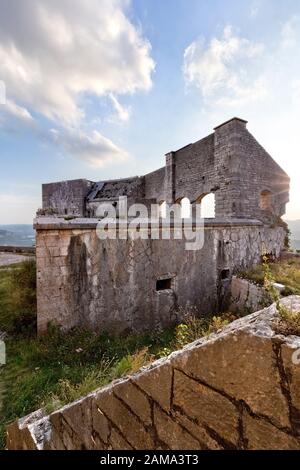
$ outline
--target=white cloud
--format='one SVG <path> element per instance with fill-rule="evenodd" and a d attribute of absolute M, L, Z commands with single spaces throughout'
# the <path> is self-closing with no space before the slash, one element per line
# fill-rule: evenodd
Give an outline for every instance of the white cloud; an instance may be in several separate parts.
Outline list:
<path fill-rule="evenodd" d="M 262 56 L 264 48 L 262 44 L 238 36 L 233 33 L 231 26 L 227 26 L 224 30 L 221 39 L 213 38 L 207 45 L 204 39 L 196 40 L 187 47 L 184 53 L 184 61 L 183 70 L 186 83 L 198 87 L 201 91 L 204 99 L 220 104 L 234 105 L 238 102 L 245 102 L 260 99 L 266 95 L 266 86 L 263 76 L 255 77 L 253 73 L 249 73 L 249 64 L 255 64 L 257 59 Z"/>
<path fill-rule="evenodd" d="M 101 167 L 107 162 L 127 160 L 128 156 L 127 153 L 116 145 L 109 139 L 105 137 L 97 131 L 93 131 L 89 134 L 75 128 L 65 129 L 62 131 L 55 129 L 51 129 L 50 134 L 50 140 L 61 147 L 69 154 L 86 162 L 93 167 Z"/>
<path fill-rule="evenodd" d="M 297 39 L 299 38 L 299 34 L 298 33 L 300 24 L 299 17 L 295 15 L 292 16 L 292 17 L 283 24 L 281 31 L 281 46 L 284 48 L 289 48 L 295 46 L 297 43 Z"/>
<path fill-rule="evenodd" d="M 7 100 L 3 108 L 6 113 L 18 119 L 27 123 L 33 123 L 34 120 L 32 116 L 29 111 L 25 108 L 16 104 L 14 101 L 8 100 Z"/>
<path fill-rule="evenodd" d="M 118 120 L 122 122 L 127 122 L 128 120 L 129 122 L 131 109 L 123 106 L 121 104 L 113 94 L 111 93 L 109 96 L 113 106 L 116 112 L 116 116 Z"/>
<path fill-rule="evenodd" d="M 37 131 L 37 124 L 28 109 L 18 105 L 14 101 L 7 99 L 4 104 L 0 106 L 0 128 L 6 132 L 11 133 L 18 133 L 23 130 L 27 131 L 32 130 Z"/>
<path fill-rule="evenodd" d="M 190 84 L 206 92 L 199 108 L 199 128 L 210 129 L 218 123 L 224 122 L 235 115 L 249 120 L 248 128 L 273 157 L 287 172 L 291 178 L 290 202 L 287 207 L 287 219 L 300 218 L 300 199 L 299 195 L 300 165 L 299 153 L 300 145 L 300 134 L 299 130 L 300 116 L 300 29 L 297 25 L 295 16 L 291 16 L 284 24 L 275 31 L 265 44 L 260 57 L 248 58 L 243 63 L 243 68 L 240 62 L 225 64 L 224 78 L 226 86 L 222 87 L 214 76 L 212 83 L 216 83 L 216 88 L 203 89 L 203 85 L 198 76 L 198 62 L 202 63 L 203 54 L 211 51 L 213 40 L 206 44 L 200 56 L 196 56 L 195 65 L 196 72 Z M 231 78 L 237 76 L 240 89 L 235 85 L 234 92 L 227 85 L 229 69 Z M 242 67 L 247 80 L 239 80 Z M 252 96 L 253 84 L 256 86 Z M 260 61 L 257 65 L 254 60 Z"/>
<path fill-rule="evenodd" d="M 0 29 L 0 78 L 6 86 L 7 102 L 0 108 L 0 126 L 7 131 L 14 132 L 31 127 L 38 137 L 56 144 L 66 152 L 85 161 L 92 166 L 99 166 L 111 160 L 122 160 L 127 157 L 126 152 L 100 133 L 94 118 L 90 119 L 85 108 L 86 97 L 97 99 L 104 97 L 109 98 L 116 114 L 114 120 L 125 122 L 129 120 L 130 110 L 121 105 L 117 96 L 134 93 L 139 90 L 149 90 L 152 84 L 151 75 L 154 69 L 154 62 L 151 57 L 151 45 L 142 35 L 140 29 L 134 26 L 126 15 L 126 8 L 130 5 L 130 0 L 38 0 L 25 0 L 1 0 Z M 55 132 L 45 128 L 45 120 L 42 126 L 39 114 L 54 122 Z M 87 133 L 84 129 L 91 128 L 94 121 L 94 128 Z"/>
<path fill-rule="evenodd" d="M 0 105 L 2 105 L 6 103 L 6 88 L 5 84 L 1 79 L 0 82 Z"/>
<path fill-rule="evenodd" d="M 126 17 L 125 11 L 128 1 L 120 0 L 41 0 L 29 0 L 25 2 L 17 0 L 1 0 L 0 31 L 0 49 L 1 79 L 6 82 L 8 96 L 16 102 L 43 114 L 48 118 L 73 124 L 83 118 L 84 110 L 80 104 L 82 94 L 86 92 L 99 96 L 111 93 L 132 93 L 138 90 L 148 90 L 151 86 L 151 73 L 154 68 L 154 63 L 150 55 L 150 43 L 142 37 L 141 33 Z"/>
<path fill-rule="evenodd" d="M 88 132 L 77 127 L 64 127 L 48 129 L 44 129 L 32 116 L 28 110 L 9 100 L 8 99 L 3 107 L 2 119 L 0 114 L 0 126 L 7 131 L 15 133 L 21 130 L 32 130 L 36 136 L 45 142 L 53 144 L 66 153 L 85 162 L 90 166 L 95 167 L 100 167 L 109 162 L 126 160 L 128 156 L 127 152 L 116 145 L 109 139 L 105 137 L 99 132 L 95 130 Z"/>

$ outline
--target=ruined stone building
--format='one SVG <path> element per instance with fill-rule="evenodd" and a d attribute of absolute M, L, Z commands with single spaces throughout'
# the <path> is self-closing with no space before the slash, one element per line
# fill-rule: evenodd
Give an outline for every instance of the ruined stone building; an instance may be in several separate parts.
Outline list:
<path fill-rule="evenodd" d="M 248 131 L 244 119 L 235 118 L 215 128 L 212 134 L 179 150 L 167 153 L 165 166 L 147 175 L 115 180 L 93 182 L 82 179 L 43 185 L 43 206 L 35 220 L 38 287 L 38 330 L 45 331 L 49 322 L 55 322 L 66 328 L 81 325 L 117 332 L 136 331 L 166 326 L 177 320 L 178 311 L 189 306 L 195 306 L 201 314 L 219 311 L 224 297 L 224 293 L 233 273 L 260 262 L 262 253 L 270 253 L 278 257 L 283 247 L 286 234 L 281 219 L 289 198 L 289 177 Z M 188 198 L 193 207 L 204 202 L 209 195 L 215 200 L 215 218 L 205 219 L 203 249 L 191 251 L 185 249 L 185 240 L 121 239 L 100 240 L 96 235 L 97 209 L 101 203 L 112 202 L 118 210 L 119 196 L 127 197 L 128 204 L 142 203 L 149 207 L 153 203 L 173 203 Z"/>

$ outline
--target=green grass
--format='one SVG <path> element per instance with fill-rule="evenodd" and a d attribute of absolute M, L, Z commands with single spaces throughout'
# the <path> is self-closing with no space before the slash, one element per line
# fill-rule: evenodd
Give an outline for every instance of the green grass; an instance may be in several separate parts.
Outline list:
<path fill-rule="evenodd" d="M 185 319 L 181 325 L 152 333 L 132 334 L 122 337 L 115 337 L 103 332 L 94 332 L 80 328 L 76 328 L 66 333 L 54 327 L 50 328 L 47 334 L 40 337 L 36 337 L 36 305 L 35 264 L 31 259 L 9 269 L 0 271 L 0 331 L 6 332 L 7 365 L 0 368 L 0 391 L 3 390 L 2 405 L 0 412 L 0 448 L 5 447 L 5 426 L 14 420 L 42 407 L 49 412 L 84 395 L 93 390 L 115 379 L 136 371 L 141 367 L 158 358 L 162 357 L 192 341 L 223 326 L 228 321 L 215 317 L 209 320 L 196 318 L 194 311 L 186 312 Z"/>
<path fill-rule="evenodd" d="M 260 285 L 263 285 L 270 296 L 273 302 L 275 302 L 279 317 L 274 322 L 273 328 L 278 334 L 287 335 L 295 335 L 300 336 L 300 312 L 289 309 L 280 302 L 281 296 L 278 291 L 274 286 L 274 282 L 283 284 L 285 288 L 282 295 L 300 295 L 300 259 L 296 258 L 285 261 L 278 261 L 275 263 L 269 263 L 265 256 L 263 264 L 245 272 L 240 274 L 241 277 L 246 278 Z"/>
<path fill-rule="evenodd" d="M 0 378 L 4 387 L 3 405 L 0 421 L 2 428 L 2 448 L 4 444 L 4 426 L 18 417 L 23 416 L 41 407 L 45 407 L 48 412 L 76 399 L 94 389 L 128 373 L 137 370 L 143 365 L 160 356 L 160 352 L 172 343 L 174 335 L 174 329 L 166 330 L 156 335 L 132 335 L 125 338 L 118 338 L 77 328 L 66 334 L 54 328 L 50 332 L 42 337 L 23 337 L 19 334 L 6 340 L 7 358 L 7 365 L 2 368 L 2 374 Z"/>
<path fill-rule="evenodd" d="M 291 311 L 290 309 L 281 306 L 279 309 L 279 320 L 275 323 L 274 327 L 276 332 L 285 336 L 292 335 L 300 336 L 300 311 Z"/>
<path fill-rule="evenodd" d="M 300 295 L 300 259 L 296 258 L 290 260 L 284 261 L 280 261 L 269 264 L 269 268 L 271 272 L 273 278 L 275 282 L 285 285 L 285 289 L 282 295 Z M 250 280 L 255 283 L 260 285 L 264 285 L 264 269 L 263 265 L 260 265 L 239 274 L 239 276 Z"/>
<path fill-rule="evenodd" d="M 2 410 L 0 407 L 0 449 L 5 447 L 5 425 L 43 406 L 49 412 L 84 395 L 114 379 L 136 371 L 141 367 L 182 347 L 200 337 L 214 332 L 237 317 L 229 313 L 220 317 L 200 318 L 195 310 L 180 312 L 184 319 L 180 325 L 160 331 L 142 334 L 132 334 L 122 337 L 116 337 L 103 332 L 93 332 L 79 327 L 67 333 L 52 326 L 45 336 L 36 337 L 36 304 L 35 265 L 33 260 L 27 260 L 19 264 L 0 270 L 0 331 L 6 332 L 7 365 L 0 368 L 0 395 L 2 390 Z M 300 260 L 296 259 L 289 261 L 269 264 L 273 279 L 286 285 L 286 294 L 300 294 Z M 241 275 L 263 285 L 265 275 L 263 266 L 259 266 Z M 293 316 L 293 328 L 298 327 L 298 317 Z"/>
<path fill-rule="evenodd" d="M 21 334 L 24 335 L 30 335 L 36 330 L 36 270 L 34 260 L 29 259 L 18 264 L 12 265 L 5 269 L 0 270 L 0 331 L 4 331 L 8 334 L 13 336 Z"/>
<path fill-rule="evenodd" d="M 180 312 L 183 317 L 182 324 L 164 330 L 141 334 L 132 334 L 122 337 L 113 336 L 103 332 L 95 332 L 80 328 L 76 328 L 68 332 L 64 332 L 52 326 L 46 335 L 36 337 L 36 305 L 35 264 L 31 259 L 9 269 L 0 271 L 0 331 L 6 332 L 7 365 L 0 368 L 0 394 L 3 389 L 2 404 L 0 411 L 0 449 L 5 447 L 5 426 L 16 419 L 42 407 L 48 412 L 52 411 L 78 398 L 115 379 L 134 372 L 154 360 L 165 356 L 202 336 L 217 330 L 236 318 L 230 314 L 221 317 L 199 318 L 195 310 Z"/>

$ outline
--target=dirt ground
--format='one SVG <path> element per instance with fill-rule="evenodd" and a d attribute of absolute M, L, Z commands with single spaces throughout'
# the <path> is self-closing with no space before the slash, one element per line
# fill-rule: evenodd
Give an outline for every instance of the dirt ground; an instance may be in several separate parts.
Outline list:
<path fill-rule="evenodd" d="M 23 261 L 29 258 L 28 256 L 20 254 L 10 253 L 1 253 L 0 251 L 0 267 L 3 266 L 15 264 Z"/>

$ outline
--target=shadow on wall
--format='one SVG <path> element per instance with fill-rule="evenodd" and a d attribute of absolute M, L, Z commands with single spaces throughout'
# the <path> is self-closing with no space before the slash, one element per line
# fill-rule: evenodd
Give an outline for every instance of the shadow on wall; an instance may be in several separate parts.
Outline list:
<path fill-rule="evenodd" d="M 74 315 L 79 316 L 80 324 L 85 324 L 88 317 L 88 308 L 90 300 L 90 289 L 87 270 L 87 249 L 86 245 L 80 236 L 71 236 L 70 243 L 68 250 L 68 256 L 69 276 L 72 281 L 69 285 L 70 293 L 70 299 L 72 299 Z"/>

